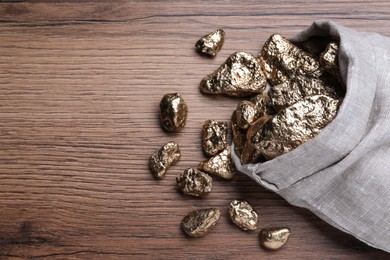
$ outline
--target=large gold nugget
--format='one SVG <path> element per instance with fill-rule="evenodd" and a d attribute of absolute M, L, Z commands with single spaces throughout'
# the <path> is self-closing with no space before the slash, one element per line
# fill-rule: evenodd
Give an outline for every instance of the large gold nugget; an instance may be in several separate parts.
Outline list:
<path fill-rule="evenodd" d="M 204 123 L 202 131 L 202 144 L 204 152 L 209 156 L 213 156 L 227 147 L 227 123 L 225 122 L 221 122 L 212 120 L 208 120 Z"/>
<path fill-rule="evenodd" d="M 171 132 L 176 132 L 181 130 L 185 126 L 188 110 L 188 108 L 184 100 L 179 93 L 171 93 L 164 95 L 160 103 L 160 117 L 162 125 L 166 131 Z"/>
<path fill-rule="evenodd" d="M 229 211 L 230 217 L 233 222 L 234 223 L 243 230 L 256 230 L 258 226 L 258 215 L 257 213 L 248 202 L 244 201 L 234 200 L 230 202 Z"/>
<path fill-rule="evenodd" d="M 224 42 L 225 32 L 221 29 L 219 29 L 206 35 L 201 38 L 196 42 L 195 47 L 201 52 L 212 56 L 216 56 L 217 53 L 221 48 Z"/>
<path fill-rule="evenodd" d="M 287 107 L 301 100 L 306 96 L 319 95 L 325 95 L 337 99 L 341 98 L 345 94 L 341 86 L 333 86 L 329 85 L 320 79 L 298 76 L 273 87 L 269 90 L 268 94 L 271 100 L 272 106 L 277 110 Z"/>
<path fill-rule="evenodd" d="M 275 228 L 265 228 L 261 230 L 259 235 L 260 241 L 261 246 L 262 246 L 267 249 L 274 250 L 276 250 L 280 248 L 284 245 L 285 245 L 289 238 L 291 233 L 290 229 L 286 227 L 277 227 Z"/>
<path fill-rule="evenodd" d="M 217 70 L 203 79 L 200 84 L 200 88 L 202 92 L 210 94 L 225 94 L 231 96 L 246 96 L 257 93 L 261 93 L 264 89 L 266 85 L 266 80 L 258 60 L 250 54 L 243 52 L 236 52 L 229 57 Z"/>
<path fill-rule="evenodd" d="M 289 41 L 280 35 L 274 33 L 267 41 L 264 45 L 259 55 L 259 59 L 262 64 L 267 80 L 273 85 L 277 85 L 288 80 L 289 79 L 298 76 L 302 76 L 314 78 L 317 78 L 321 76 L 323 71 L 320 65 L 317 57 L 300 49 Z"/>
<path fill-rule="evenodd" d="M 212 189 L 212 178 L 207 174 L 195 168 L 189 168 L 184 171 L 181 175 L 176 178 L 177 185 L 184 194 L 193 196 L 200 197 L 207 195 Z"/>
<path fill-rule="evenodd" d="M 217 222 L 219 220 L 221 213 L 219 209 L 215 208 L 207 208 L 205 209 L 195 210 L 191 212 L 182 220 L 181 227 L 184 232 L 191 237 L 202 237 L 206 235 Z"/>
<path fill-rule="evenodd" d="M 215 156 L 206 161 L 202 162 L 198 165 L 198 169 L 210 174 L 220 177 L 220 178 L 228 180 L 232 179 L 235 175 L 235 169 L 234 164 L 231 157 L 231 147 L 229 146 L 226 148 L 221 152 Z"/>
<path fill-rule="evenodd" d="M 263 156 L 257 147 L 257 145 L 261 140 L 262 139 L 261 135 L 264 124 L 273 118 L 273 116 L 269 115 L 264 115 L 264 116 L 258 119 L 248 130 L 246 134 L 246 142 L 242 151 L 240 159 L 242 164 L 252 163 L 256 163 L 260 161 L 261 161 Z"/>
<path fill-rule="evenodd" d="M 165 175 L 168 168 L 176 163 L 180 159 L 181 155 L 178 144 L 172 141 L 167 143 L 151 156 L 149 162 L 149 166 L 152 172 L 155 176 L 157 178 L 162 179 Z"/>
<path fill-rule="evenodd" d="M 236 110 L 232 113 L 231 120 L 232 137 L 234 145 L 234 149 L 235 153 L 239 156 L 241 156 L 241 153 L 245 145 L 246 141 L 246 130 L 239 127 L 237 121 L 237 112 Z"/>
<path fill-rule="evenodd" d="M 251 140 L 252 143 L 259 152 L 267 159 L 271 159 L 291 151 L 292 150 L 303 143 L 313 138 L 335 117 L 341 101 L 324 95 L 316 95 L 307 97 L 291 106 L 279 111 L 272 119 L 266 122 L 262 128 L 260 133 L 256 134 L 257 138 Z"/>

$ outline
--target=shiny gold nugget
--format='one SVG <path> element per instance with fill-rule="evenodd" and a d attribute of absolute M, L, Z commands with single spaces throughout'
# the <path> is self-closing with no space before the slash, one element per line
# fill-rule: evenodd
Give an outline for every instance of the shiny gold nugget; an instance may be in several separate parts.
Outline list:
<path fill-rule="evenodd" d="M 202 237 L 206 235 L 217 222 L 219 220 L 221 213 L 219 209 L 215 208 L 208 208 L 206 209 L 194 210 L 187 215 L 182 221 L 181 226 L 182 230 L 188 235 L 192 237 Z"/>
<path fill-rule="evenodd" d="M 149 162 L 149 166 L 152 172 L 155 176 L 157 178 L 162 179 L 165 175 L 168 168 L 176 163 L 180 159 L 181 155 L 178 144 L 172 141 L 167 143 L 151 156 Z"/>
<path fill-rule="evenodd" d="M 247 100 L 243 100 L 238 104 L 236 109 L 237 113 L 236 115 L 237 117 L 237 123 L 239 127 L 243 129 L 247 129 L 257 118 L 257 110 L 255 104 Z"/>
<path fill-rule="evenodd" d="M 304 50 L 312 54 L 318 55 L 325 50 L 326 46 L 327 46 L 331 39 L 327 37 L 314 36 L 303 42 L 302 45 L 303 50 Z"/>
<path fill-rule="evenodd" d="M 287 107 L 301 100 L 305 97 L 315 95 L 325 95 L 337 99 L 341 98 L 345 94 L 341 86 L 333 86 L 329 85 L 322 80 L 317 78 L 310 78 L 299 76 L 297 76 L 271 88 L 268 93 L 269 97 L 270 97 L 272 106 L 277 110 Z"/>
<path fill-rule="evenodd" d="M 256 120 L 261 117 L 265 115 L 272 115 L 276 113 L 275 109 L 272 104 L 271 100 L 268 94 L 269 93 L 263 93 L 256 95 L 250 99 L 250 102 L 254 104 L 256 108 L 256 114 L 257 112 L 256 118 L 257 116 Z"/>
<path fill-rule="evenodd" d="M 338 42 L 330 42 L 327 46 L 325 50 L 325 51 L 320 54 L 320 63 L 325 69 L 333 71 L 339 71 L 338 60 L 339 45 Z"/>
<path fill-rule="evenodd" d="M 302 50 L 280 35 L 274 33 L 267 41 L 264 45 L 258 57 L 263 68 L 267 79 L 272 85 L 277 85 L 288 80 L 289 79 L 296 76 L 302 76 L 314 78 L 321 77 L 323 69 L 320 66 L 318 58 L 313 55 Z"/>
<path fill-rule="evenodd" d="M 237 111 L 235 110 L 232 115 L 231 117 L 231 121 L 232 137 L 234 145 L 234 149 L 235 153 L 239 156 L 241 156 L 241 153 L 245 145 L 246 141 L 246 130 L 239 127 L 238 123 L 237 122 Z"/>
<path fill-rule="evenodd" d="M 235 175 L 235 169 L 234 164 L 231 157 L 231 147 L 229 146 L 226 148 L 221 152 L 215 156 L 206 161 L 202 162 L 198 165 L 198 169 L 218 177 L 228 180 L 232 179 Z"/>
<path fill-rule="evenodd" d="M 208 120 L 204 123 L 202 131 L 202 146 L 205 153 L 209 156 L 213 156 L 227 147 L 227 123 L 225 122 L 221 122 L 212 120 Z"/>
<path fill-rule="evenodd" d="M 263 155 L 262 154 L 259 149 L 257 144 L 259 144 L 262 140 L 262 135 L 261 137 L 263 127 L 267 122 L 273 118 L 273 116 L 269 115 L 264 115 L 255 122 L 248 130 L 246 134 L 246 142 L 242 151 L 241 156 L 241 163 L 243 164 L 252 163 L 256 163 L 262 160 Z"/>
<path fill-rule="evenodd" d="M 184 100 L 179 93 L 171 93 L 164 95 L 160 103 L 160 117 L 162 125 L 166 131 L 171 132 L 176 132 L 181 130 L 185 126 L 188 110 L 188 108 Z"/>
<path fill-rule="evenodd" d="M 285 227 L 278 227 L 274 228 L 266 228 L 262 229 L 259 235 L 260 241 L 261 246 L 262 246 L 267 249 L 274 250 L 276 250 L 282 247 L 286 243 L 290 236 L 291 232 L 289 228 Z"/>
<path fill-rule="evenodd" d="M 201 38 L 196 42 L 195 47 L 201 52 L 209 55 L 214 56 L 218 53 L 222 46 L 224 42 L 225 32 L 221 29 L 219 29 L 206 35 Z"/>
<path fill-rule="evenodd" d="M 193 196 L 200 197 L 207 195 L 212 189 L 212 178 L 207 174 L 195 168 L 189 168 L 184 171 L 181 175 L 176 178 L 176 181 L 179 188 L 184 194 Z"/>
<path fill-rule="evenodd" d="M 257 59 L 250 54 L 243 52 L 236 52 L 229 57 L 217 70 L 204 78 L 199 85 L 202 92 L 210 94 L 225 94 L 231 96 L 247 96 L 256 93 L 261 93 L 264 89 L 266 85 L 266 80 L 259 63 Z"/>
<path fill-rule="evenodd" d="M 267 159 L 272 159 L 285 153 L 289 152 L 301 144 L 315 137 L 336 115 L 339 105 L 341 101 L 324 95 L 317 95 L 307 97 L 291 106 L 281 110 L 270 120 L 266 122 L 256 135 L 256 138 L 252 138 L 251 142 L 262 155 Z"/>
<path fill-rule="evenodd" d="M 244 201 L 234 200 L 230 203 L 229 209 L 230 217 L 233 222 L 234 223 L 243 230 L 256 230 L 258 226 L 258 215 L 257 213 L 248 202 Z"/>

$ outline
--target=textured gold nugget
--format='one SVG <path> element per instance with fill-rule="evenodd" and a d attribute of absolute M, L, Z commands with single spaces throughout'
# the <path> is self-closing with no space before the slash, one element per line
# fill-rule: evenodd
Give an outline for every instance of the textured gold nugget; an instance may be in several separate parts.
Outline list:
<path fill-rule="evenodd" d="M 243 230 L 256 230 L 258 226 L 258 215 L 257 213 L 247 201 L 232 200 L 229 207 L 229 212 L 231 220 L 239 227 Z"/>
<path fill-rule="evenodd" d="M 205 153 L 209 156 L 213 156 L 227 147 L 227 123 L 225 122 L 221 122 L 212 120 L 208 120 L 204 123 L 202 131 L 202 146 Z"/>
<path fill-rule="evenodd" d="M 176 178 L 177 185 L 184 194 L 193 196 L 200 197 L 207 195 L 212 189 L 212 178 L 207 174 L 195 168 L 189 168 L 184 171 L 181 175 Z"/>
<path fill-rule="evenodd" d="M 187 234 L 192 237 L 202 237 L 206 235 L 217 222 L 219 220 L 221 213 L 219 209 L 215 208 L 208 208 L 206 209 L 194 210 L 187 215 L 182 221 L 181 226 L 183 231 Z"/>
<path fill-rule="evenodd" d="M 263 160 L 263 156 L 258 147 L 258 145 L 262 140 L 262 131 L 264 124 L 273 118 L 273 116 L 269 115 L 264 115 L 264 116 L 258 119 L 248 130 L 246 134 L 246 142 L 242 151 L 241 156 L 241 162 L 242 164 L 251 163 L 256 163 Z"/>
<path fill-rule="evenodd" d="M 243 52 L 236 52 L 229 57 L 217 70 L 203 79 L 200 84 L 200 88 L 202 92 L 210 94 L 225 94 L 231 96 L 247 96 L 256 93 L 261 93 L 264 89 L 266 85 L 266 80 L 259 63 L 257 59 L 250 54 Z"/>
<path fill-rule="evenodd" d="M 257 136 L 249 141 L 266 159 L 271 159 L 288 152 L 292 150 L 301 144 L 315 137 L 336 115 L 339 105 L 341 101 L 324 95 L 316 95 L 314 96 L 307 97 L 291 106 L 281 110 L 271 119 L 267 121 L 259 131 L 254 135 Z"/>
<path fill-rule="evenodd" d="M 235 153 L 239 156 L 241 156 L 241 154 L 246 142 L 246 130 L 239 127 L 238 123 L 237 122 L 237 112 L 236 110 L 232 113 L 231 120 L 232 137 L 234 145 L 234 149 Z"/>
<path fill-rule="evenodd" d="M 330 42 L 327 46 L 325 50 L 320 55 L 320 64 L 326 69 L 332 71 L 339 71 L 338 60 L 339 44 L 336 42 Z"/>
<path fill-rule="evenodd" d="M 326 47 L 330 41 L 329 37 L 314 36 L 303 42 L 302 45 L 303 50 L 304 50 L 312 54 L 318 55 L 325 50 Z"/>
<path fill-rule="evenodd" d="M 164 95 L 160 103 L 160 116 L 162 125 L 166 131 L 171 132 L 176 132 L 181 130 L 185 126 L 188 110 L 188 108 L 184 100 L 179 93 L 170 93 L 165 95 Z"/>
<path fill-rule="evenodd" d="M 256 120 L 261 117 L 265 115 L 272 115 L 276 113 L 276 112 L 273 106 L 270 98 L 268 94 L 269 93 L 262 93 L 258 95 L 256 95 L 250 99 L 250 102 L 254 104 L 256 108 L 257 117 Z"/>
<path fill-rule="evenodd" d="M 231 158 L 231 147 L 229 146 L 226 148 L 221 152 L 215 156 L 206 161 L 199 164 L 198 169 L 199 169 L 205 172 L 224 179 L 229 180 L 233 178 L 235 174 L 235 169 L 234 164 Z"/>
<path fill-rule="evenodd" d="M 262 229 L 259 235 L 260 241 L 261 246 L 262 246 L 267 249 L 274 250 L 276 250 L 282 247 L 286 243 L 290 236 L 291 232 L 289 228 L 283 227 L 280 228 L 278 227 L 274 228 L 266 228 Z"/>
<path fill-rule="evenodd" d="M 337 99 L 341 98 L 343 96 L 344 92 L 340 86 L 333 86 L 329 85 L 322 80 L 317 78 L 310 78 L 299 76 L 297 76 L 271 88 L 268 93 L 273 107 L 278 110 L 282 108 L 287 107 L 301 100 L 305 97 L 315 95 L 325 95 Z"/>
<path fill-rule="evenodd" d="M 209 55 L 214 56 L 218 53 L 222 46 L 224 42 L 225 32 L 221 29 L 219 29 L 206 35 L 201 38 L 196 42 L 195 47 L 201 52 Z"/>
<path fill-rule="evenodd" d="M 243 129 L 247 129 L 257 118 L 257 110 L 255 104 L 247 100 L 245 100 L 240 102 L 237 106 L 236 110 L 237 112 L 236 117 L 237 115 L 237 123 L 239 127 Z"/>
<path fill-rule="evenodd" d="M 173 165 L 179 160 L 181 156 L 178 144 L 172 141 L 167 143 L 151 156 L 149 162 L 149 166 L 152 172 L 155 176 L 155 177 L 160 179 L 164 177 L 168 168 Z"/>
<path fill-rule="evenodd" d="M 319 63 L 318 58 L 313 55 L 302 50 L 280 35 L 274 33 L 267 41 L 264 45 L 259 55 L 259 59 L 262 64 L 267 80 L 273 85 L 277 85 L 288 80 L 289 79 L 296 76 L 302 76 L 314 78 L 317 78 L 321 76 L 323 71 Z"/>

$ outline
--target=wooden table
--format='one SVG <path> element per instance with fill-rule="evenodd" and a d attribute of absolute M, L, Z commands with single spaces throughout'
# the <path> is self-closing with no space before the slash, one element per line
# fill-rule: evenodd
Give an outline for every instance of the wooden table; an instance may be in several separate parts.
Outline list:
<path fill-rule="evenodd" d="M 45 1 L 1 1 L 0 10 L 0 259 L 234 259 L 312 259 L 316 258 L 385 259 L 388 254 L 370 247 L 324 222 L 307 210 L 291 206 L 281 198 L 259 186 L 246 176 L 238 175 L 232 182 L 216 180 L 213 192 L 206 199 L 196 199 L 180 195 L 175 185 L 175 177 L 185 169 L 205 159 L 200 146 L 201 126 L 206 119 L 228 120 L 238 101 L 231 97 L 202 95 L 198 88 L 200 80 L 215 69 L 234 51 L 241 50 L 257 54 L 265 40 L 273 33 L 277 32 L 289 37 L 306 27 L 315 19 L 328 18 L 347 26 L 390 36 L 390 3 L 386 1 L 317 1 L 120 1 L 113 3 L 109 1 L 62 1 L 56 4 Z M 293 232 L 287 245 L 278 252 L 268 252 L 259 247 L 258 232 L 244 233 L 232 224 L 227 215 L 227 206 L 231 199 L 246 199 L 260 212 L 260 226 L 289 226 Z M 189 107 L 187 127 L 179 134 L 170 134 L 163 131 L 158 120 L 158 105 L 162 95 L 169 92 L 181 92 Z M 203 207 L 218 207 L 224 212 L 219 222 L 208 236 L 200 239 L 190 239 L 183 234 L 179 226 L 181 220 L 190 210 Z M 162 180 L 154 179 L 147 166 L 149 156 L 164 143 L 172 139 L 181 145 L 182 159 Z M 226 29 L 226 41 L 219 55 L 213 59 L 200 56 L 194 50 L 194 43 L 201 36 L 217 28 Z"/>

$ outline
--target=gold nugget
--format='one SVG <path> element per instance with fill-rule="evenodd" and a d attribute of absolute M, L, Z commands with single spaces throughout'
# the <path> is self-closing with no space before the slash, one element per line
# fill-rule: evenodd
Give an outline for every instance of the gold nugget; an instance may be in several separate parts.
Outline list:
<path fill-rule="evenodd" d="M 204 123 L 202 131 L 202 146 L 205 153 L 209 156 L 213 156 L 227 147 L 227 123 L 225 122 L 221 122 L 212 120 L 208 120 Z"/>
<path fill-rule="evenodd" d="M 171 93 L 164 95 L 160 103 L 160 117 L 162 125 L 166 131 L 171 132 L 176 132 L 181 130 L 185 126 L 188 110 L 188 108 L 184 100 L 179 93 Z"/>
<path fill-rule="evenodd" d="M 246 142 L 242 151 L 241 156 L 241 162 L 242 164 L 251 163 L 256 163 L 260 161 L 263 161 L 263 156 L 258 147 L 258 145 L 262 140 L 262 135 L 261 137 L 263 127 L 267 122 L 273 118 L 273 116 L 269 115 L 264 115 L 264 116 L 258 119 L 248 130 L 246 134 Z"/>
<path fill-rule="evenodd" d="M 195 210 L 191 212 L 182 220 L 181 227 L 184 232 L 191 237 L 202 237 L 206 235 L 217 222 L 219 220 L 221 213 L 219 209 L 215 208 L 209 208 L 205 209 Z"/>
<path fill-rule="evenodd" d="M 179 188 L 184 194 L 193 196 L 200 197 L 207 195 L 212 189 L 212 178 L 207 174 L 195 168 L 189 168 L 184 171 L 181 175 L 176 178 L 176 181 Z"/>
<path fill-rule="evenodd" d="M 302 45 L 303 50 L 304 50 L 312 54 L 318 55 L 325 50 L 326 47 L 330 41 L 330 38 L 326 37 L 316 36 L 314 36 L 303 42 Z"/>
<path fill-rule="evenodd" d="M 230 203 L 229 209 L 230 217 L 233 222 L 234 223 L 243 230 L 256 230 L 258 226 L 258 215 L 257 213 L 248 202 L 244 201 L 234 200 Z"/>
<path fill-rule="evenodd" d="M 339 71 L 338 60 L 339 45 L 338 42 L 330 42 L 327 46 L 325 50 L 320 55 L 320 64 L 326 69 L 332 71 Z"/>
<path fill-rule="evenodd" d="M 151 156 L 149 162 L 149 166 L 152 172 L 155 176 L 157 178 L 162 179 L 165 175 L 168 168 L 173 165 L 179 160 L 181 156 L 178 144 L 172 141 L 167 143 Z"/>
<path fill-rule="evenodd" d="M 345 94 L 341 86 L 333 86 L 328 84 L 321 79 L 315 78 L 309 78 L 300 76 L 296 76 L 296 77 L 288 80 L 278 85 L 274 86 L 269 90 L 268 94 L 271 100 L 272 106 L 277 110 L 287 107 L 301 100 L 306 96 L 319 95 L 325 95 L 337 99 L 341 98 Z"/>
<path fill-rule="evenodd" d="M 236 109 L 237 123 L 239 127 L 243 129 L 247 129 L 257 118 L 257 110 L 255 104 L 247 100 L 243 100 L 238 104 Z"/>
<path fill-rule="evenodd" d="M 267 121 L 259 131 L 255 134 L 255 138 L 249 139 L 247 140 L 267 159 L 271 159 L 291 151 L 292 150 L 303 143 L 313 138 L 335 117 L 341 101 L 324 95 L 316 95 L 307 97 L 291 106 L 281 110 L 271 119 Z"/>
<path fill-rule="evenodd" d="M 274 250 L 276 250 L 282 247 L 286 243 L 289 238 L 291 233 L 290 229 L 286 227 L 282 227 L 282 228 L 277 227 L 275 228 L 266 228 L 262 229 L 259 235 L 260 241 L 261 246 L 262 246 L 267 249 Z"/>
<path fill-rule="evenodd" d="M 255 121 L 259 118 L 265 115 L 272 115 L 276 113 L 275 109 L 272 104 L 271 100 L 268 94 L 269 93 L 263 93 L 256 95 L 250 99 L 250 102 L 254 104 L 256 109 L 256 119 Z"/>
<path fill-rule="evenodd" d="M 241 154 L 246 142 L 246 130 L 239 127 L 237 122 L 236 109 L 231 116 L 231 121 L 232 137 L 234 145 L 234 149 L 235 153 L 239 156 L 241 156 Z"/>
<path fill-rule="evenodd" d="M 214 56 L 218 53 L 222 46 L 224 42 L 225 32 L 221 29 L 219 29 L 206 35 L 201 38 L 197 41 L 195 45 L 196 49 L 202 53 Z"/>
<path fill-rule="evenodd" d="M 210 94 L 225 94 L 231 96 L 247 96 L 256 93 L 261 93 L 264 89 L 266 85 L 266 80 L 258 60 L 250 54 L 243 52 L 236 52 L 229 57 L 217 70 L 204 78 L 199 85 L 202 92 Z"/>
<path fill-rule="evenodd" d="M 231 157 L 231 148 L 232 147 L 228 146 L 224 150 L 215 156 L 206 161 L 202 162 L 198 165 L 198 169 L 210 174 L 217 176 L 223 179 L 229 180 L 233 178 L 235 175 L 235 169 L 234 164 Z"/>
<path fill-rule="evenodd" d="M 317 57 L 300 49 L 289 41 L 280 35 L 274 33 L 267 41 L 264 45 L 258 57 L 263 68 L 267 79 L 272 85 L 277 85 L 282 83 L 295 76 L 303 76 L 313 78 L 317 78 L 321 76 L 323 71 Z"/>

